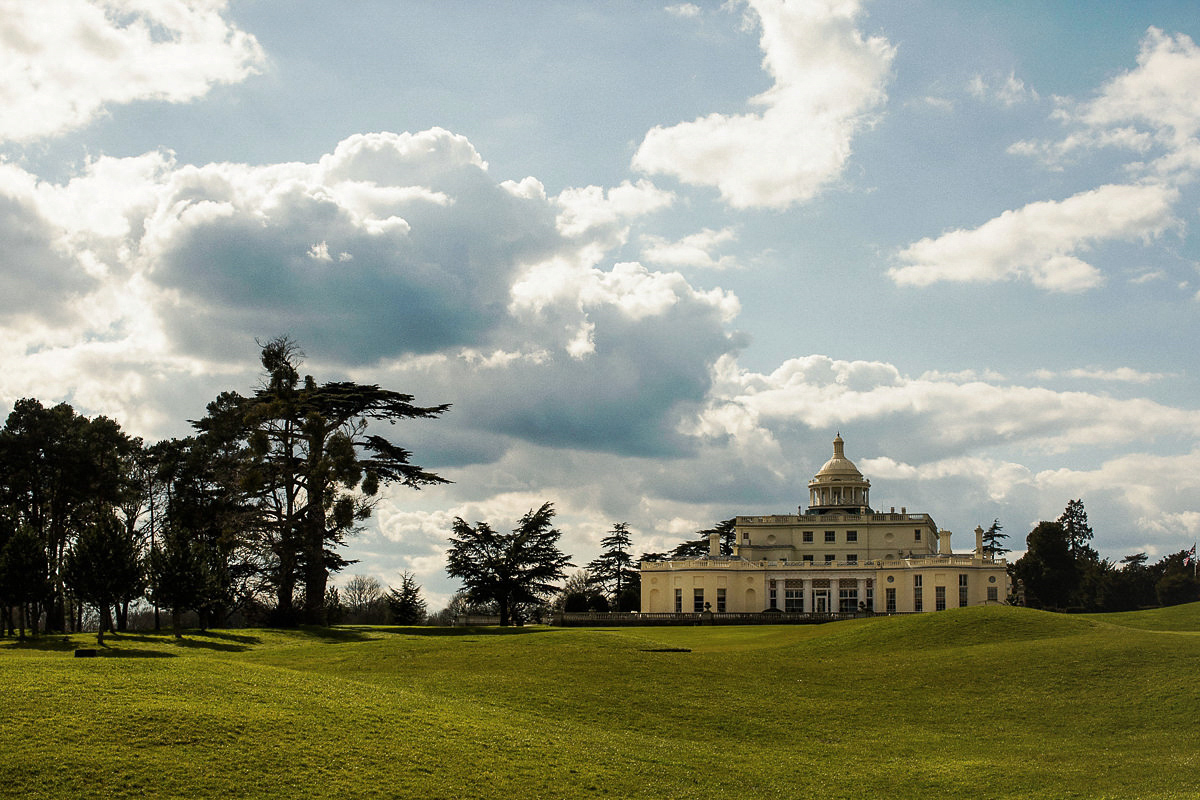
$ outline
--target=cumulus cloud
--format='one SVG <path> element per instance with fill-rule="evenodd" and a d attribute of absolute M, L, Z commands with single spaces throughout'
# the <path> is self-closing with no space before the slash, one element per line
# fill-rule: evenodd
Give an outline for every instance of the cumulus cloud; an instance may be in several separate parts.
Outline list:
<path fill-rule="evenodd" d="M 139 244 L 138 258 L 150 280 L 170 293 L 171 302 L 161 310 L 168 329 L 183 348 L 213 352 L 228 346 L 229 338 L 248 339 L 281 330 L 343 362 L 360 363 L 405 353 L 418 354 L 456 346 L 482 346 L 505 320 L 511 283 L 523 268 L 561 245 L 552 206 L 542 197 L 515 192 L 491 178 L 482 159 L 465 138 L 435 128 L 419 134 L 376 134 L 351 136 L 316 164 L 245 165 L 221 164 L 178 168 L 167 179 Z"/>
<path fill-rule="evenodd" d="M 1039 96 L 1035 89 L 1027 86 L 1021 79 L 1016 77 L 1015 73 L 1010 73 L 1006 78 L 987 80 L 981 75 L 975 75 L 968 83 L 967 90 L 973 96 L 981 100 L 997 102 L 1006 107 L 1011 107 L 1024 102 L 1036 101 Z"/>
<path fill-rule="evenodd" d="M 1011 152 L 1038 156 L 1055 166 L 1073 154 L 1108 147 L 1127 149 L 1150 160 L 1140 166 L 1161 176 L 1187 180 L 1200 164 L 1200 99 L 1192 89 L 1200 80 L 1200 48 L 1185 34 L 1170 35 L 1152 26 L 1142 40 L 1135 68 L 1121 73 L 1105 83 L 1094 98 L 1086 102 L 1061 101 L 1055 116 L 1069 128 L 1069 133 L 1058 141 L 1027 140 L 1014 144 Z"/>
<path fill-rule="evenodd" d="M 24 142 L 58 134 L 88 124 L 108 106 L 142 100 L 185 102 L 204 96 L 214 84 L 240 82 L 262 66 L 265 55 L 254 37 L 224 20 L 225 1 L 146 0 L 3 0 L 0 4 L 0 140 Z"/>
<path fill-rule="evenodd" d="M 1060 392 L 1034 386 L 1000 386 L 981 380 L 962 382 L 927 376 L 913 379 L 902 375 L 893 365 L 878 362 L 838 361 L 821 355 L 788 360 L 770 375 L 730 369 L 722 375 L 701 418 L 709 421 L 740 414 L 771 430 L 798 424 L 810 429 L 830 430 L 851 425 L 868 427 L 886 441 L 891 435 L 887 429 L 903 430 L 906 448 L 952 457 L 983 447 L 1014 444 L 1040 453 L 1058 453 L 1100 441 L 1116 445 L 1181 434 L 1200 434 L 1200 412 L 1169 407 L 1144 398 L 1122 399 L 1084 392 Z"/>
<path fill-rule="evenodd" d="M 1108 185 L 1080 193 L 1062 201 L 1040 201 L 1004 213 L 976 228 L 955 230 L 935 238 L 924 238 L 906 247 L 895 256 L 900 265 L 889 269 L 888 274 L 899 285 L 927 286 L 940 281 L 981 282 L 1022 279 L 1048 291 L 1077 292 L 1094 288 L 1105 282 L 1102 272 L 1079 256 L 1097 243 L 1108 241 L 1149 240 L 1178 224 L 1171 207 L 1180 195 L 1176 188 L 1158 183 L 1128 185 Z"/>
<path fill-rule="evenodd" d="M 665 9 L 668 13 L 681 18 L 693 18 L 700 15 L 701 9 L 695 3 L 679 3 L 666 6 Z"/>
<path fill-rule="evenodd" d="M 61 388 L 109 414 L 116 407 L 151 428 L 162 420 L 131 413 L 139 398 L 171 396 L 170 385 L 199 387 L 181 374 L 198 362 L 215 390 L 252 385 L 254 341 L 286 332 L 327 368 L 372 369 L 380 382 L 411 387 L 432 402 L 453 402 L 467 424 L 450 426 L 447 462 L 495 461 L 516 440 L 621 453 L 678 452 L 688 444 L 677 428 L 685 407 L 701 403 L 711 383 L 711 364 L 741 345 L 728 327 L 739 310 L 736 297 L 719 289 L 697 290 L 680 273 L 656 271 L 637 263 L 605 263 L 630 221 L 670 204 L 674 196 L 645 181 L 567 191 L 551 199 L 537 180 L 497 181 L 468 139 L 438 128 L 418 133 L 354 135 L 314 163 L 180 165 L 163 152 L 130 159 L 98 158 L 67 184 L 49 184 L 9 165 L 0 165 L 0 209 L 7 197 L 13 210 L 0 220 L 22 263 L 9 262 L 0 277 L 13 290 L 0 301 L 0 318 L 30 312 L 44 329 L 39 338 L 22 331 L 21 347 L 39 351 L 0 384 L 0 394 L 15 399 L 45 370 L 56 364 L 74 385 Z M 77 312 L 72 326 L 53 325 L 51 311 Z M 78 365 L 90 359 L 97 382 L 79 380 Z M 236 372 L 235 385 L 219 385 Z M 216 391 L 197 388 L 200 399 Z"/>
<path fill-rule="evenodd" d="M 628 222 L 635 218 L 669 207 L 675 200 L 675 194 L 660 189 L 647 180 L 640 180 L 635 183 L 625 181 L 621 185 L 607 190 L 598 186 L 564 189 L 554 201 L 561 209 L 556 219 L 559 232 L 570 238 L 601 235 L 607 247 L 624 243 L 628 234 Z"/>
<path fill-rule="evenodd" d="M 782 208 L 810 199 L 840 175 L 849 156 L 854 135 L 872 120 L 870 115 L 883 103 L 894 50 L 883 37 L 865 37 L 855 24 L 861 12 L 857 2 L 822 0 L 747 0 L 761 27 L 760 46 L 764 53 L 763 68 L 773 77 L 773 86 L 750 101 L 760 112 L 737 114 L 716 113 L 672 126 L 658 126 L 648 132 L 634 157 L 632 166 L 642 172 L 673 175 L 686 184 L 717 187 L 724 201 L 737 208 L 761 207 Z"/>
<path fill-rule="evenodd" d="M 706 228 L 699 232 L 675 241 L 653 235 L 642 236 L 642 259 L 653 264 L 678 268 L 691 267 L 714 269 L 729 269 L 737 266 L 736 259 L 730 255 L 715 256 L 714 252 L 723 245 L 736 240 L 737 236 L 733 228 L 728 227 L 718 230 Z"/>

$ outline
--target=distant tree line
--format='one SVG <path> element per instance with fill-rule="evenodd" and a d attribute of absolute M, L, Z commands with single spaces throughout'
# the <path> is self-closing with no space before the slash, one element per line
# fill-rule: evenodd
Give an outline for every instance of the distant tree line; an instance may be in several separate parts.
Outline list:
<path fill-rule="evenodd" d="M 1090 545 L 1093 535 L 1082 500 L 1072 499 L 1058 520 L 1041 522 L 1027 535 L 1027 553 L 1009 566 L 1016 592 L 1015 600 L 1033 608 L 1085 611 L 1122 611 L 1148 607 L 1172 605 L 1200 600 L 1200 581 L 1196 577 L 1195 548 L 1170 554 L 1151 564 L 1146 553 L 1140 552 L 1123 557 L 1119 564 L 1100 557 Z"/>
<path fill-rule="evenodd" d="M 37 632 L 40 619 L 46 631 L 79 631 L 88 607 L 99 615 L 99 632 L 126 630 L 130 606 L 142 598 L 169 612 L 177 630 L 182 613 L 195 612 L 202 627 L 227 621 L 235 613 L 271 624 L 325 624 L 344 610 L 328 578 L 348 565 L 338 548 L 370 516 L 381 484 L 398 484 L 415 488 L 447 481 L 409 462 L 411 453 L 374 433 L 371 423 L 438 417 L 448 406 L 415 406 L 411 396 L 369 385 L 347 382 L 318 383 L 299 372 L 303 355 L 294 341 L 282 336 L 261 346 L 262 383 L 249 397 L 226 391 L 208 404 L 204 418 L 192 422 L 195 435 L 148 444 L 126 434 L 112 419 L 81 417 L 66 403 L 48 409 L 34 399 L 18 400 L 0 432 L 0 633 Z M 415 585 L 406 574 L 397 592 L 410 591 Z"/>

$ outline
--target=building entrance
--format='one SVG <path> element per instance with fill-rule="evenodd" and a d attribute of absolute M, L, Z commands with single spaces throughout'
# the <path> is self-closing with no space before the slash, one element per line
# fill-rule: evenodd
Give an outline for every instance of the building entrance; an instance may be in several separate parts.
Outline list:
<path fill-rule="evenodd" d="M 829 591 L 826 589 L 814 589 L 813 594 L 814 612 L 820 614 L 824 614 L 829 612 Z"/>

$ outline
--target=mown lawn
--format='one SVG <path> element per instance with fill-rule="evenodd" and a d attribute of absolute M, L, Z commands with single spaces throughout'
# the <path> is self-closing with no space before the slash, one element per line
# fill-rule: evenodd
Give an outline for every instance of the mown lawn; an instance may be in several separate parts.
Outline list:
<path fill-rule="evenodd" d="M 53 637 L 24 645 L 0 639 L 0 795 L 18 797 L 340 797 L 502 798 L 549 797 L 1200 797 L 1200 603 L 1160 611 L 1086 617 L 995 607 L 807 626 L 515 630 L 390 628 L 192 633 L 179 643 L 166 634 L 113 636 L 100 659 L 73 659 L 74 646 L 94 646 L 94 637 Z"/>

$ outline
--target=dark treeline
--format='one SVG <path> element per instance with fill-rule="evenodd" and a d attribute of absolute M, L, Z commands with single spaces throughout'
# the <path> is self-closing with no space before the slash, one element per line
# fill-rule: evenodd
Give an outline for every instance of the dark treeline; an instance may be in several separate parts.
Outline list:
<path fill-rule="evenodd" d="M 343 382 L 319 383 L 299 372 L 303 356 L 293 341 L 279 337 L 261 347 L 262 383 L 249 397 L 227 391 L 208 404 L 204 418 L 193 422 L 194 436 L 146 445 L 106 417 L 84 418 L 65 403 L 47 409 L 34 398 L 17 401 L 0 435 L 0 633 L 37 632 L 40 619 L 46 631 L 79 631 L 88 606 L 99 612 L 101 632 L 126 629 L 131 605 L 142 597 L 170 612 L 177 631 L 182 613 L 196 612 L 201 627 L 228 622 L 235 614 L 254 622 L 326 624 L 341 609 L 328 577 L 348 565 L 338 548 L 370 515 L 380 485 L 394 483 L 416 488 L 446 481 L 410 463 L 410 453 L 368 430 L 370 422 L 437 417 L 449 406 L 418 407 L 410 396 L 371 385 Z"/>
<path fill-rule="evenodd" d="M 1027 536 L 1027 552 L 1009 568 L 1014 581 L 1017 601 L 1034 608 L 1083 611 L 1122 611 L 1192 602 L 1200 599 L 1200 581 L 1196 576 L 1195 547 L 1170 554 L 1151 564 L 1146 553 L 1140 552 L 1123 557 L 1119 564 L 1100 557 L 1090 545 L 1093 535 L 1082 500 L 1071 500 L 1061 516 L 1055 521 L 1041 521 Z"/>

